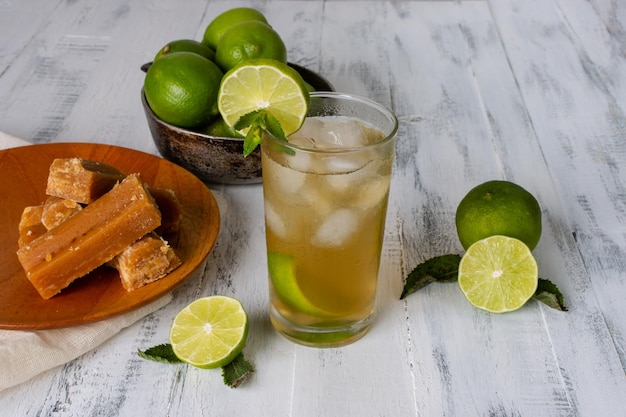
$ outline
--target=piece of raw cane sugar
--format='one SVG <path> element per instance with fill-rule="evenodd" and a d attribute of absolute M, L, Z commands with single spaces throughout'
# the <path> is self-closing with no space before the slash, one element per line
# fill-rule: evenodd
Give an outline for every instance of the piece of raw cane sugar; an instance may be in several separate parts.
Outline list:
<path fill-rule="evenodd" d="M 83 276 L 112 259 L 137 240 L 158 227 L 161 222 L 161 214 L 153 199 L 142 182 L 138 174 L 132 174 L 116 185 L 107 193 L 53 229 L 18 249 L 17 254 L 29 280 L 44 299 L 48 299 L 60 292 L 76 279 Z"/>
<path fill-rule="evenodd" d="M 101 162 L 86 160 L 79 158 L 59 158 L 54 160 L 50 166 L 46 191 L 47 195 L 54 196 L 80 203 L 87 204 L 91 203 L 107 192 L 118 182 L 125 178 L 126 174 L 121 171 L 117 168 L 108 164 Z"/>
<path fill-rule="evenodd" d="M 161 212 L 162 216 L 162 222 L 160 227 L 155 231 L 162 236 L 166 236 L 170 239 L 175 238 L 180 230 L 183 214 L 182 206 L 175 193 L 171 189 L 149 188 L 149 190 Z"/>
<path fill-rule="evenodd" d="M 118 270 L 123 287 L 128 291 L 132 291 L 162 278 L 182 264 L 175 252 L 164 239 L 154 233 L 150 233 L 131 245 L 120 254 L 111 260 L 108 265 Z"/>
<path fill-rule="evenodd" d="M 82 210 L 82 206 L 78 203 L 74 201 L 54 196 L 49 196 L 44 203 L 41 218 L 41 222 L 45 227 L 48 230 L 52 229 L 80 211 Z"/>
<path fill-rule="evenodd" d="M 36 206 L 29 206 L 25 207 L 22 213 L 18 227 L 19 232 L 18 245 L 20 247 L 32 241 L 47 232 L 46 228 L 42 223 L 43 204 Z"/>
<path fill-rule="evenodd" d="M 18 246 L 22 246 L 47 232 L 49 230 L 57 226 L 68 218 L 82 209 L 81 205 L 70 200 L 62 199 L 57 197 L 49 196 L 43 204 L 36 206 L 29 206 L 25 207 L 22 213 L 18 227 L 19 233 Z"/>

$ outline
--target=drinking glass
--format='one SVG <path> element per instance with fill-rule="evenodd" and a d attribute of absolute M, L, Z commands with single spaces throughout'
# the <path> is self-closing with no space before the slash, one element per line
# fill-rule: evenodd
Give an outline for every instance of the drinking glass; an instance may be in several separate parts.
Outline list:
<path fill-rule="evenodd" d="M 369 329 L 373 315 L 398 123 L 396 116 L 384 106 L 363 97 L 333 92 L 317 92 L 311 94 L 309 113 L 301 129 L 289 137 L 288 143 L 270 136 L 265 137 L 261 146 L 265 221 L 270 300 L 270 316 L 273 326 L 287 338 L 301 344 L 319 347 L 341 346 L 360 339 Z"/>

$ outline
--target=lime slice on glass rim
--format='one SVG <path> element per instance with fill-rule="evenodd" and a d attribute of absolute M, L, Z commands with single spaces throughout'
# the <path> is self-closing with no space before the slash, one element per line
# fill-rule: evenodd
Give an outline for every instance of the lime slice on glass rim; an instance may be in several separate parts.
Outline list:
<path fill-rule="evenodd" d="M 296 278 L 294 260 L 293 256 L 273 252 L 269 252 L 267 256 L 268 262 L 268 270 L 270 278 L 274 291 L 281 302 L 290 307 L 303 313 L 320 317 L 327 316 L 328 314 L 311 303 L 304 294 L 299 287 Z"/>
<path fill-rule="evenodd" d="M 458 274 L 458 283 L 461 290 L 472 305 L 481 309 L 495 313 L 500 313 L 517 310 L 525 304 L 535 293 L 538 285 L 538 266 L 528 246 L 518 239 L 496 235 L 478 241 L 471 245 L 461 259 Z"/>
<path fill-rule="evenodd" d="M 217 103 L 219 111 L 224 121 L 229 127 L 234 128 L 246 137 L 244 141 L 244 155 L 248 155 L 261 142 L 261 134 L 258 130 L 259 126 L 266 131 L 270 131 L 274 136 L 283 139 L 298 130 L 302 125 L 305 119 L 309 108 L 310 98 L 305 82 L 300 74 L 285 63 L 271 59 L 255 59 L 245 61 L 227 72 L 222 79 L 218 93 Z M 256 135 L 247 134 L 249 130 Z M 276 123 L 280 129 L 277 133 Z M 239 127 L 242 122 L 245 127 Z"/>
<path fill-rule="evenodd" d="M 209 369 L 224 366 L 231 362 L 244 348 L 248 332 L 248 317 L 241 303 L 232 297 L 222 296 L 210 296 L 195 300 L 179 312 L 175 317 L 171 327 L 169 336 L 173 351 L 178 358 L 191 365 L 201 368 Z"/>

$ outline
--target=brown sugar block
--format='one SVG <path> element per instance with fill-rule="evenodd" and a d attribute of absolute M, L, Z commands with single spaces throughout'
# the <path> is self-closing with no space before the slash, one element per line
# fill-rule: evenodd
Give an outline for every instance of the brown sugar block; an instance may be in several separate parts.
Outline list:
<path fill-rule="evenodd" d="M 62 198 L 54 196 L 49 196 L 44 203 L 43 208 L 43 212 L 41 218 L 41 222 L 47 230 L 49 230 L 57 226 L 70 217 L 82 210 L 82 206 L 78 203 L 72 200 Z"/>
<path fill-rule="evenodd" d="M 181 261 L 175 252 L 164 239 L 153 233 L 151 233 L 134 243 L 107 264 L 113 267 L 119 271 L 122 284 L 127 291 L 131 291 L 158 280 L 164 277 L 176 268 L 181 265 Z"/>
<path fill-rule="evenodd" d="M 46 191 L 46 194 L 74 201 L 79 203 L 88 204 L 92 202 L 110 190 L 115 184 L 127 176 L 117 168 L 105 163 L 94 161 L 85 160 L 78 158 L 59 158 L 54 160 L 50 166 Z"/>
<path fill-rule="evenodd" d="M 18 245 L 20 247 L 28 243 L 47 232 L 47 230 L 42 223 L 43 205 L 39 205 L 37 206 L 31 206 L 25 207 L 22 213 L 18 227 L 19 232 Z"/>
<path fill-rule="evenodd" d="M 29 280 L 45 300 L 55 295 L 77 278 L 85 275 L 110 260 L 136 241 L 159 226 L 161 221 L 161 215 L 154 201 L 137 174 L 132 174 L 112 188 L 113 189 L 58 226 L 18 249 L 17 254 Z"/>
<path fill-rule="evenodd" d="M 183 209 L 181 204 L 173 191 L 168 189 L 149 188 L 149 190 L 161 212 L 162 216 L 162 222 L 160 227 L 156 231 L 159 235 L 171 237 L 179 232 L 182 220 Z"/>

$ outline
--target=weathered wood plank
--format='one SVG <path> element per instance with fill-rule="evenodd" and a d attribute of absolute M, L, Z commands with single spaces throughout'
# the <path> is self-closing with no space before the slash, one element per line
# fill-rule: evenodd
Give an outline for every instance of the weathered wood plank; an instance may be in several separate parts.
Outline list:
<path fill-rule="evenodd" d="M 594 294 L 586 289 L 594 275 L 587 262 L 579 253 L 580 249 L 571 235 L 575 227 L 567 221 L 572 196 L 564 192 L 560 184 L 565 177 L 555 170 L 547 149 L 555 143 L 552 137 L 544 136 L 544 125 L 553 126 L 554 115 L 538 105 L 529 105 L 526 94 L 527 80 L 526 72 L 515 64 L 521 61 L 518 54 L 525 53 L 524 66 L 542 66 L 544 62 L 550 62 L 553 55 L 545 54 L 546 50 L 560 51 L 580 48 L 575 36 L 558 37 L 552 49 L 549 45 L 555 34 L 567 33 L 567 17 L 558 13 L 553 5 L 543 2 L 531 13 L 523 12 L 527 19 L 525 27 L 539 26 L 562 29 L 518 33 L 509 38 L 508 31 L 516 27 L 518 16 L 509 14 L 504 18 L 496 11 L 496 20 L 504 41 L 504 47 L 510 60 L 521 95 L 521 99 L 531 111 L 523 117 L 529 121 L 533 131 L 532 142 L 527 145 L 515 138 L 515 124 L 507 122 L 501 111 L 502 106 L 493 95 L 486 101 L 502 133 L 502 139 L 507 138 L 508 157 L 503 164 L 524 174 L 532 166 L 532 189 L 536 189 L 539 199 L 543 204 L 546 229 L 540 245 L 535 252 L 539 262 L 542 275 L 554 281 L 572 301 L 571 311 L 566 314 L 554 314 L 548 309 L 543 314 L 547 330 L 544 337 L 549 338 L 555 354 L 554 361 L 559 364 L 559 377 L 564 381 L 562 386 L 572 412 L 586 415 L 593 409 L 603 409 L 606 415 L 620 413 L 614 404 L 596 400 L 611 391 L 616 394 L 624 389 L 624 378 L 617 362 L 610 328 L 603 324 L 605 318 Z M 607 380 L 603 394 L 582 375 L 587 372 L 579 364 L 593 357 L 604 366 L 596 366 L 595 371 Z M 548 64 L 551 68 L 550 73 L 568 79 L 570 66 L 556 61 Z M 535 140 L 542 149 L 536 154 L 546 161 L 528 160 L 522 147 L 536 147 Z M 601 132 L 607 128 L 603 120 L 592 117 L 587 121 Z M 575 113 L 569 106 L 561 105 L 558 118 L 572 117 Z M 520 50 L 508 42 L 513 40 L 518 43 L 521 38 L 529 43 Z M 548 104 L 546 88 L 539 92 L 543 105 Z M 585 97 L 595 96 L 596 92 L 593 87 L 584 92 Z M 563 149 L 559 161 L 565 160 L 570 150 Z M 590 321 L 597 323 L 592 333 L 588 331 Z M 604 349 L 597 349 L 597 343 L 608 346 Z M 585 118 L 581 112 L 575 119 Z M 572 79 L 566 84 L 577 84 Z M 585 140 L 582 135 L 575 140 Z M 571 380 L 576 381 L 573 389 Z M 485 81 L 493 79 L 490 75 Z"/>
<path fill-rule="evenodd" d="M 575 280 L 577 298 L 582 292 L 598 300 L 601 316 L 587 322 L 595 334 L 607 326 L 611 339 L 601 351 L 617 366 L 619 361 L 622 365 L 607 376 L 616 389 L 623 386 L 623 370 L 625 366 L 624 323 L 620 318 L 626 314 L 624 304 L 618 300 L 626 285 L 624 274 L 626 270 L 624 220 L 626 212 L 624 188 L 626 146 L 623 139 L 626 128 L 624 86 L 626 82 L 624 55 L 617 51 L 625 39 L 615 36 L 615 30 L 604 27 L 601 23 L 603 16 L 599 16 L 585 2 L 561 2 L 548 13 L 537 14 L 530 5 L 521 9 L 516 24 L 503 31 L 503 35 L 514 48 L 511 54 L 511 62 L 519 76 L 522 92 L 548 165 L 565 208 L 575 242 L 588 274 L 583 282 Z M 533 19 L 546 27 L 545 20 L 549 14 L 564 16 L 561 24 L 553 26 L 550 36 L 529 32 L 527 19 Z M 532 56 L 539 56 L 538 45 L 545 51 L 555 51 L 539 61 L 523 59 L 519 50 L 529 48 Z M 496 8 L 496 16 L 508 15 L 506 8 Z M 589 345 L 590 349 L 596 350 L 598 346 Z M 588 16 L 583 24 L 582 15 Z"/>
<path fill-rule="evenodd" d="M 472 186 L 487 180 L 504 178 L 522 183 L 528 182 L 523 171 L 515 179 L 508 164 L 502 161 L 508 139 L 490 125 L 490 110 L 486 105 L 483 90 L 491 88 L 501 96 L 496 105 L 515 104 L 515 90 L 500 89 L 488 83 L 489 74 L 480 75 L 480 64 L 504 71 L 496 81 L 512 81 L 508 69 L 502 67 L 506 60 L 487 6 L 481 3 L 424 5 L 410 3 L 404 12 L 411 15 L 404 25 L 395 25 L 399 39 L 417 39 L 412 43 L 404 42 L 395 61 L 403 63 L 394 69 L 398 80 L 398 96 L 407 95 L 402 102 L 409 111 L 405 114 L 411 130 L 406 136 L 417 138 L 412 148 L 405 149 L 406 179 L 400 182 L 408 189 L 415 180 L 414 191 L 405 190 L 399 218 L 404 219 L 402 232 L 408 265 L 413 265 L 430 257 L 460 251 L 454 225 L 454 212 L 459 201 Z M 471 308 L 453 283 L 432 286 L 406 300 L 411 338 L 412 363 L 416 364 L 416 405 L 424 415 L 455 415 L 465 413 L 476 415 L 569 415 L 569 411 L 563 404 L 557 369 L 551 361 L 551 346 L 543 338 L 544 330 L 540 310 L 532 304 L 512 315 L 493 316 Z M 499 114 L 516 122 L 515 128 L 527 133 L 522 118 L 516 116 L 520 108 L 510 105 Z M 528 160 L 541 160 L 537 147 L 525 151 Z M 419 61 L 401 60 L 402 55 L 428 58 Z M 443 322 L 433 317 L 448 317 Z"/>
<path fill-rule="evenodd" d="M 12 63 L 16 61 L 25 48 L 32 45 L 31 42 L 36 40 L 46 21 L 49 17 L 59 5 L 60 1 L 49 1 L 36 4 L 32 2 L 28 3 L 24 2 L 17 3 L 13 2 L 0 2 L 0 27 L 2 27 L 3 37 L 5 40 L 0 48 L 0 74 L 5 77 L 5 72 Z M 2 88 L 10 87 L 10 83 L 2 82 Z"/>
<path fill-rule="evenodd" d="M 437 138 L 440 152 L 450 156 L 453 168 L 457 149 L 464 149 L 464 163 L 447 175 L 456 175 L 462 166 L 473 168 L 464 172 L 467 183 L 458 196 L 459 200 L 472 184 L 491 179 L 506 178 L 526 186 L 542 201 L 551 230 L 547 230 L 537 251 L 541 266 L 557 284 L 564 285 L 567 295 L 579 294 L 580 288 L 570 289 L 568 275 L 577 274 L 584 283 L 589 281 L 567 226 L 554 228 L 564 212 L 556 191 L 547 180 L 552 175 L 537 144 L 534 124 L 525 112 L 523 99 L 516 90 L 516 74 L 512 74 L 505 53 L 501 48 L 497 28 L 511 26 L 511 16 L 498 21 L 498 27 L 493 25 L 487 11 L 480 4 L 463 3 L 456 23 L 448 16 L 447 22 L 425 23 L 440 47 L 436 52 L 412 51 L 411 56 L 428 56 L 432 67 L 438 64 L 436 57 L 451 64 L 424 71 L 428 75 L 437 74 L 442 78 L 429 78 L 430 85 L 420 91 L 445 91 L 449 103 L 447 118 L 438 120 L 437 129 L 423 136 Z M 559 363 L 571 361 L 573 366 L 584 358 L 598 353 L 594 345 L 600 337 L 610 346 L 612 336 L 604 325 L 587 338 L 579 336 L 584 333 L 583 317 L 591 315 L 602 321 L 594 296 L 583 300 L 578 312 L 552 318 L 552 311 L 540 312 L 532 305 L 512 316 L 488 318 L 476 312 L 473 320 L 483 324 L 472 331 L 472 324 L 465 322 L 466 314 L 453 308 L 447 312 L 458 322 L 458 329 L 442 335 L 435 333 L 434 350 L 440 359 L 439 372 L 445 375 L 449 390 L 443 413 L 457 410 L 472 401 L 476 414 L 486 414 L 488 410 L 507 410 L 525 415 L 570 415 L 578 413 L 581 392 L 594 392 L 594 386 L 579 387 L 574 392 L 568 383 L 561 382 L 569 373 L 553 365 L 552 349 L 561 350 L 564 357 L 556 358 Z M 468 370 L 477 363 L 484 365 L 479 385 L 490 394 L 488 399 L 494 402 L 493 394 L 498 393 L 500 403 L 482 403 L 472 395 L 474 381 L 463 381 L 463 375 L 475 375 Z M 485 357 L 480 355 L 480 350 L 459 352 L 453 340 L 470 340 L 478 335 L 484 340 Z M 459 178 L 438 177 L 429 182 L 439 188 L 446 183 L 445 195 L 450 196 Z M 615 378 L 615 366 L 607 365 L 602 368 L 603 375 L 613 381 L 612 389 L 619 391 L 623 385 L 623 378 Z M 424 164 L 444 162 L 432 155 L 416 168 L 424 167 L 425 172 L 444 171 Z M 503 356 L 509 349 L 503 348 L 503 343 L 518 347 L 518 355 Z M 603 354 L 607 363 L 614 363 L 616 353 L 610 348 Z M 472 114 L 466 124 L 458 120 L 473 109 L 484 114 Z M 499 363 L 511 372 L 501 374 L 492 366 Z M 609 414 L 616 410 L 600 402 L 588 407 L 606 407 Z M 420 113 L 419 123 L 428 126 L 429 118 Z M 441 101 L 434 96 L 425 98 L 426 104 Z M 428 177 L 420 181 L 420 188 L 428 188 Z M 451 219 L 457 203 L 452 203 L 448 211 Z M 540 386 L 551 386 L 550 390 L 536 390 L 537 380 Z M 570 265 L 561 263 L 562 256 L 571 261 Z M 539 5 L 535 4 L 536 13 L 544 15 Z M 441 220 L 441 210 L 431 217 Z M 410 92 L 416 91 L 418 86 L 405 88 Z M 421 309 L 414 314 L 427 314 L 427 310 Z M 551 16 L 555 24 L 559 23 L 558 16 Z M 473 84 L 476 90 L 476 97 L 470 92 Z M 469 393 L 473 398 L 463 398 L 463 393 Z M 516 39 L 523 38 L 528 34 L 517 34 Z M 427 414 L 442 412 L 438 410 L 428 410 Z M 448 362 L 448 358 L 455 355 L 457 360 Z M 585 395 L 586 405 L 593 402 Z M 454 139 L 454 146 L 448 145 L 450 138 Z M 559 332 L 564 325 L 569 332 Z M 553 337 L 558 332 L 563 340 Z M 467 127 L 474 125 L 474 130 L 467 131 Z M 452 225 L 447 233 L 452 234 L 454 229 Z M 531 21 L 523 27 L 533 27 Z M 458 139 L 460 130 L 466 133 Z M 461 354 L 465 361 L 458 361 Z M 545 366 L 529 366 L 541 363 Z"/>

